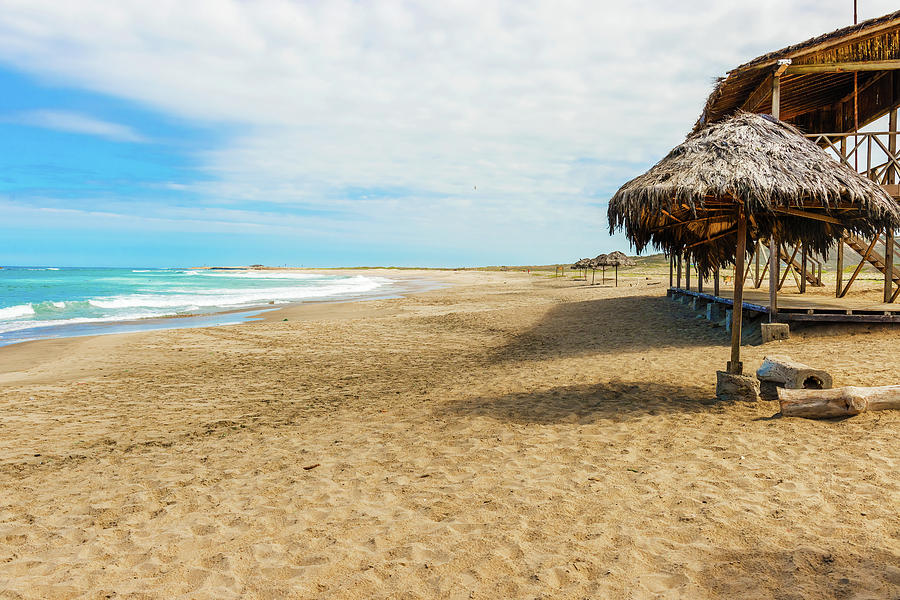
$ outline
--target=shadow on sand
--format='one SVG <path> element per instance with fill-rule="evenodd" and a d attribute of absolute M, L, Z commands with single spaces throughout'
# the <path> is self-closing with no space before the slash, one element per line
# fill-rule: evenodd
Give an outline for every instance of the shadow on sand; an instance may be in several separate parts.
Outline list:
<path fill-rule="evenodd" d="M 651 349 L 725 345 L 727 341 L 723 328 L 713 328 L 706 320 L 698 319 L 696 313 L 664 297 L 635 296 L 620 298 L 609 298 L 562 304 L 549 310 L 540 322 L 493 352 L 489 360 L 496 363 L 529 360 L 537 361 L 555 358 L 637 351 Z"/>
<path fill-rule="evenodd" d="M 698 386 L 678 386 L 649 382 L 628 382 L 613 380 L 599 384 L 564 386 L 542 391 L 523 392 L 494 397 L 475 397 L 440 405 L 436 410 L 441 414 L 454 417 L 465 416 L 485 416 L 502 421 L 523 424 L 549 424 L 569 422 L 589 423 L 600 420 L 622 422 L 645 416 L 675 412 L 688 413 L 708 411 L 711 404 L 721 404 L 710 395 L 709 390 Z"/>

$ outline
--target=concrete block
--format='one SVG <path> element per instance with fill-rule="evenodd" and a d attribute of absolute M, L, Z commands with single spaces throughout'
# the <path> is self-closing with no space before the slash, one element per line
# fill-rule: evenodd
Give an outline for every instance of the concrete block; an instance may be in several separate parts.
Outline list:
<path fill-rule="evenodd" d="M 759 382 L 754 376 L 739 375 L 733 374 L 723 371 L 717 371 L 717 378 L 716 395 L 719 400 L 730 401 L 740 401 L 755 402 L 759 400 L 760 388 Z"/>
<path fill-rule="evenodd" d="M 762 323 L 761 326 L 762 342 L 763 344 L 778 340 L 785 340 L 790 339 L 790 331 L 788 323 Z"/>
<path fill-rule="evenodd" d="M 712 302 L 707 305 L 706 310 L 706 316 L 707 320 L 712 321 L 718 321 L 722 319 L 721 310 L 721 305 L 716 302 Z"/>

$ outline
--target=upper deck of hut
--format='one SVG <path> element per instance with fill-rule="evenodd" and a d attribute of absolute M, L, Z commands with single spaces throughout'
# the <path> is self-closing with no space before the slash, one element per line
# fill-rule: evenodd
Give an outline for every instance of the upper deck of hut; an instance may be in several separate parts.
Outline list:
<path fill-rule="evenodd" d="M 695 130 L 728 117 L 739 111 L 773 114 L 773 88 L 778 87 L 778 118 L 809 134 L 852 132 L 879 119 L 900 105 L 900 17 L 900 11 L 834 31 L 763 55 L 735 68 L 719 81 L 709 97 L 695 126 Z"/>

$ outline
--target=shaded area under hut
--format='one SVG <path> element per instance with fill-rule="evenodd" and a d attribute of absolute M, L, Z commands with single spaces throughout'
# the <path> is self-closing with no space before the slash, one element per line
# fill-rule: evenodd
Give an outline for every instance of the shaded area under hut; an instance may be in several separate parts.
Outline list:
<path fill-rule="evenodd" d="M 761 240 L 779 240 L 800 245 L 824 255 L 847 233 L 873 237 L 879 230 L 900 228 L 900 206 L 877 184 L 839 162 L 791 126 L 767 115 L 740 113 L 696 131 L 647 172 L 623 185 L 610 201 L 608 216 L 611 234 L 622 228 L 638 253 L 650 246 L 663 250 L 669 257 L 679 255 L 696 264 L 700 276 L 708 276 L 724 265 L 736 265 L 732 319 L 732 350 L 727 372 L 741 375 L 740 351 L 744 271 L 748 250 Z"/>

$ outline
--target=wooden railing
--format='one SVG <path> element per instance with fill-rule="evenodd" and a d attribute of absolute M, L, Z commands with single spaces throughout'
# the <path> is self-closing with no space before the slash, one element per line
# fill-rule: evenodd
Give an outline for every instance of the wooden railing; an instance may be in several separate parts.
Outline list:
<path fill-rule="evenodd" d="M 851 133 L 831 133 L 809 134 L 805 136 L 831 154 L 842 163 L 882 185 L 896 184 L 900 173 L 900 153 L 896 144 L 897 133 L 884 132 Z"/>

